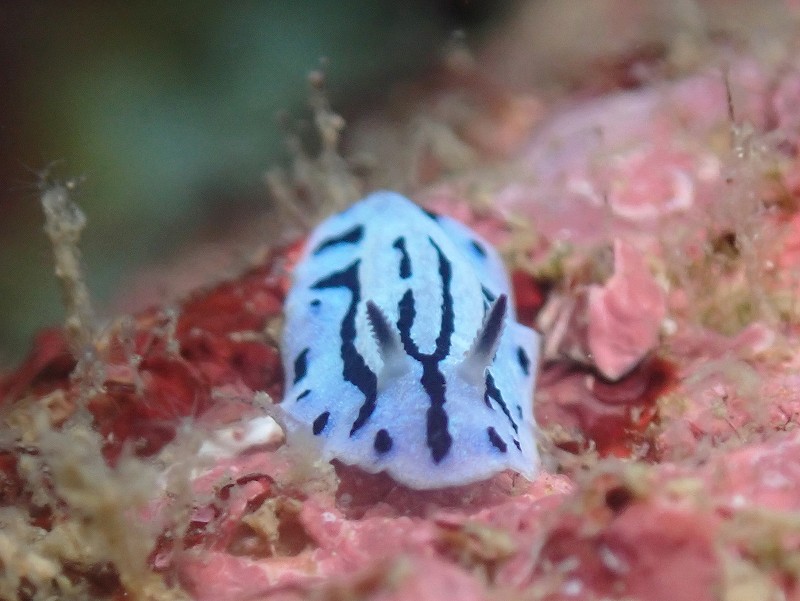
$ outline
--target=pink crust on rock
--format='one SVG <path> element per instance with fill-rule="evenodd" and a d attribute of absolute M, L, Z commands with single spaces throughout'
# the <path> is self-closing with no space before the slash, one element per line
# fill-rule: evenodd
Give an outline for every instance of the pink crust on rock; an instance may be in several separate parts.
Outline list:
<path fill-rule="evenodd" d="M 610 512 L 601 521 L 602 526 L 593 532 L 585 532 L 586 520 L 578 516 L 567 517 L 551 532 L 542 550 L 542 558 L 547 564 L 556 565 L 572 562 L 581 566 L 580 570 L 566 573 L 561 588 L 562 598 L 590 599 L 595 598 L 610 598 L 621 593 L 627 597 L 652 601 L 673 601 L 677 599 L 690 599 L 694 601 L 713 601 L 718 598 L 714 590 L 721 577 L 713 537 L 718 521 L 711 516 L 682 509 L 672 504 L 652 503 L 630 505 L 616 515 Z M 539 577 L 546 576 L 543 569 Z"/>
<path fill-rule="evenodd" d="M 273 440 L 218 456 L 206 452 L 222 429 L 244 438 L 242 425 L 263 414 L 256 391 L 281 398 L 283 376 L 275 340 L 291 269 L 303 243 L 276 250 L 235 279 L 194 293 L 172 313 L 155 308 L 135 315 L 127 326 L 113 324 L 97 342 L 96 379 L 88 395 L 62 332 L 50 330 L 36 338 L 31 355 L 16 371 L 0 378 L 0 399 L 21 436 L 0 450 L 0 503 L 5 515 L 20 515 L 30 544 L 69 581 L 84 583 L 98 598 L 141 598 L 122 575 L 129 543 L 155 531 L 138 577 L 160 579 L 201 601 L 300 601 L 306 599 L 396 601 L 635 598 L 642 601 L 800 599 L 797 561 L 800 544 L 800 352 L 800 200 L 800 74 L 793 54 L 778 66 L 732 57 L 727 72 L 736 120 L 730 122 L 722 69 L 710 69 L 651 80 L 592 93 L 567 93 L 551 105 L 487 97 L 475 107 L 499 106 L 485 118 L 469 111 L 457 130 L 484 141 L 483 151 L 497 157 L 523 147 L 512 168 L 485 166 L 411 192 L 422 204 L 463 221 L 496 244 L 508 247 L 516 262 L 512 277 L 519 317 L 526 325 L 551 310 L 555 313 L 538 382 L 535 407 L 545 468 L 533 484 L 506 472 L 472 485 L 428 491 L 408 490 L 384 474 L 368 474 L 344 465 L 318 465 L 313 450 L 275 445 Z M 104 471 L 74 462 L 62 483 L 32 426 L 44 421 L 66 456 L 82 440 L 63 427 L 84 399 L 93 419 L 83 419 Z M 109 495 L 103 510 L 123 516 L 124 529 L 113 530 L 69 502 L 76 483 L 91 482 L 90 497 Z M 84 564 L 62 541 L 76 527 L 117 551 Z M 137 485 L 119 476 L 134 463 L 156 477 L 144 507 L 124 504 Z M 30 571 L 13 594 L 31 597 L 48 584 Z M 609 269 L 596 251 L 613 245 L 613 274 L 604 282 Z M 658 340 L 668 305 L 671 322 Z M 182 436 L 202 443 L 181 448 Z M 636 23 L 635 10 L 621 23 Z M 697 307 L 710 297 L 706 314 Z"/>
<path fill-rule="evenodd" d="M 556 509 L 572 489 L 566 478 L 545 474 L 534 484 L 511 496 L 507 476 L 500 478 L 500 482 L 440 491 L 413 491 L 397 485 L 387 494 L 379 477 L 365 473 L 357 482 L 363 499 L 373 499 L 360 507 L 343 508 L 341 502 L 334 505 L 326 494 L 316 494 L 304 499 L 296 515 L 296 527 L 307 540 L 307 547 L 290 557 L 267 557 L 258 562 L 247 556 L 239 557 L 219 552 L 194 551 L 180 555 L 176 561 L 180 580 L 197 599 L 242 599 L 248 595 L 269 598 L 304 598 L 310 586 L 357 588 L 359 583 L 370 582 L 378 589 L 388 586 L 415 594 L 411 598 L 398 594 L 397 599 L 439 599 L 448 586 L 461 599 L 485 599 L 486 586 L 456 565 L 462 561 L 477 565 L 499 562 L 495 580 L 499 586 L 511 586 L 530 575 L 529 549 L 539 535 L 537 527 L 548 513 Z"/>
<path fill-rule="evenodd" d="M 588 300 L 588 345 L 594 364 L 601 373 L 610 380 L 616 380 L 631 370 L 649 352 L 657 345 L 659 329 L 666 313 L 665 295 L 648 269 L 642 254 L 629 244 L 617 238 L 614 242 L 614 273 L 604 285 L 590 285 Z"/>
<path fill-rule="evenodd" d="M 729 512 L 750 508 L 756 508 L 781 512 L 800 512 L 800 430 L 795 432 L 762 445 L 753 445 L 716 458 L 705 468 L 704 475 L 715 491 L 721 505 Z"/>

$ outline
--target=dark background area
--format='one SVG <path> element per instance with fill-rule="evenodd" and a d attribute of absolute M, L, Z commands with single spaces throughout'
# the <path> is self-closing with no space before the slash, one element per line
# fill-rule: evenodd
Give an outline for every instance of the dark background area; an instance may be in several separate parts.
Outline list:
<path fill-rule="evenodd" d="M 477 43 L 483 34 L 510 12 L 513 3 L 445 0 L 253 2 L 46 2 L 0 2 L 0 367 L 12 365 L 26 351 L 33 333 L 44 325 L 61 323 L 63 313 L 37 195 L 37 181 L 43 169 L 57 160 L 56 174 L 86 177 L 76 197 L 90 221 L 81 243 L 91 289 L 101 311 L 110 298 L 121 296 L 120 284 L 141 266 L 159 263 L 200 235 L 210 238 L 236 218 L 269 210 L 270 200 L 261 179 L 266 168 L 287 160 L 275 115 L 284 110 L 297 119 L 307 115 L 307 75 L 326 57 L 330 101 L 346 118 L 379 105 L 395 82 L 413 79 L 430 68 L 455 30 L 464 29 L 469 43 Z"/>

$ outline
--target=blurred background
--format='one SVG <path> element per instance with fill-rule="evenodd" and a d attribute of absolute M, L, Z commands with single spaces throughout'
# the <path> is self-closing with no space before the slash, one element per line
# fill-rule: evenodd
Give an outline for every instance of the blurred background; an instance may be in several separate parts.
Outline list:
<path fill-rule="evenodd" d="M 262 181 L 265 169 L 288 160 L 276 115 L 284 110 L 294 119 L 308 117 L 306 76 L 326 58 L 330 101 L 346 117 L 380 104 L 393 83 L 414 78 L 429 69 L 455 30 L 463 30 L 473 44 L 512 11 L 513 1 L 417 0 L 366 2 L 356 0 L 236 2 L 47 2 L 0 2 L 0 370 L 20 360 L 37 328 L 62 322 L 63 312 L 35 184 L 51 163 L 56 175 L 85 177 L 76 198 L 89 220 L 81 245 L 93 295 L 102 315 L 110 304 L 125 306 L 125 283 L 145 266 L 158 266 L 183 247 L 210 241 L 248 215 L 265 215 L 271 202 Z"/>
<path fill-rule="evenodd" d="M 334 109 L 348 121 L 344 141 L 371 148 L 378 164 L 404 168 L 397 154 L 410 142 L 388 126 L 382 139 L 376 133 L 389 121 L 407 118 L 434 88 L 448 86 L 441 67 L 446 48 L 460 48 L 453 39 L 461 39 L 492 84 L 479 78 L 456 90 L 440 108 L 464 121 L 469 93 L 479 98 L 472 111 L 487 110 L 509 90 L 535 94 L 537 102 L 559 106 L 559 98 L 577 98 L 617 88 L 632 64 L 647 65 L 629 84 L 674 76 L 718 63 L 729 51 L 743 50 L 760 60 L 773 61 L 798 43 L 797 0 L 415 0 L 369 2 L 352 0 L 116 2 L 0 0 L 0 373 L 21 358 L 38 328 L 63 322 L 63 311 L 37 196 L 37 182 L 49 164 L 57 177 L 83 177 L 76 198 L 89 219 L 81 245 L 93 297 L 101 317 L 138 310 L 148 303 L 170 302 L 190 290 L 232 276 L 247 265 L 247 255 L 287 231 L 262 180 L 267 169 L 290 164 L 278 113 L 289 115 L 283 122 L 296 123 L 310 120 L 308 77 L 326 58 L 327 95 Z M 377 129 L 360 126 L 384 106 Z"/>

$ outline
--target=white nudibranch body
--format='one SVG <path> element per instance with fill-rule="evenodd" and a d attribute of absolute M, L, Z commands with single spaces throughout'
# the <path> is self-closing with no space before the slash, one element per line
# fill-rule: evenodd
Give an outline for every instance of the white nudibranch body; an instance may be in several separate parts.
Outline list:
<path fill-rule="evenodd" d="M 309 238 L 285 304 L 286 321 L 282 349 L 287 388 L 281 405 L 289 442 L 314 437 L 325 460 L 335 459 L 373 473 L 386 471 L 398 482 L 416 489 L 434 489 L 480 481 L 509 468 L 533 480 L 538 467 L 532 399 L 538 359 L 539 335 L 516 321 L 508 277 L 497 252 L 476 233 L 452 219 L 427 212 L 397 193 L 377 192 L 319 225 Z"/>

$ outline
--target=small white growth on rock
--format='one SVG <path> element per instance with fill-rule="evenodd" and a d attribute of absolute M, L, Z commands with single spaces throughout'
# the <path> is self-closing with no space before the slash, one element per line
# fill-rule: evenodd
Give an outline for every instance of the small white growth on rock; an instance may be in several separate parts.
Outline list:
<path fill-rule="evenodd" d="M 201 457 L 215 459 L 221 459 L 233 457 L 246 451 L 280 442 L 283 438 L 283 430 L 271 416 L 262 416 L 237 424 L 217 430 L 210 435 L 209 439 L 202 443 L 198 452 Z"/>

